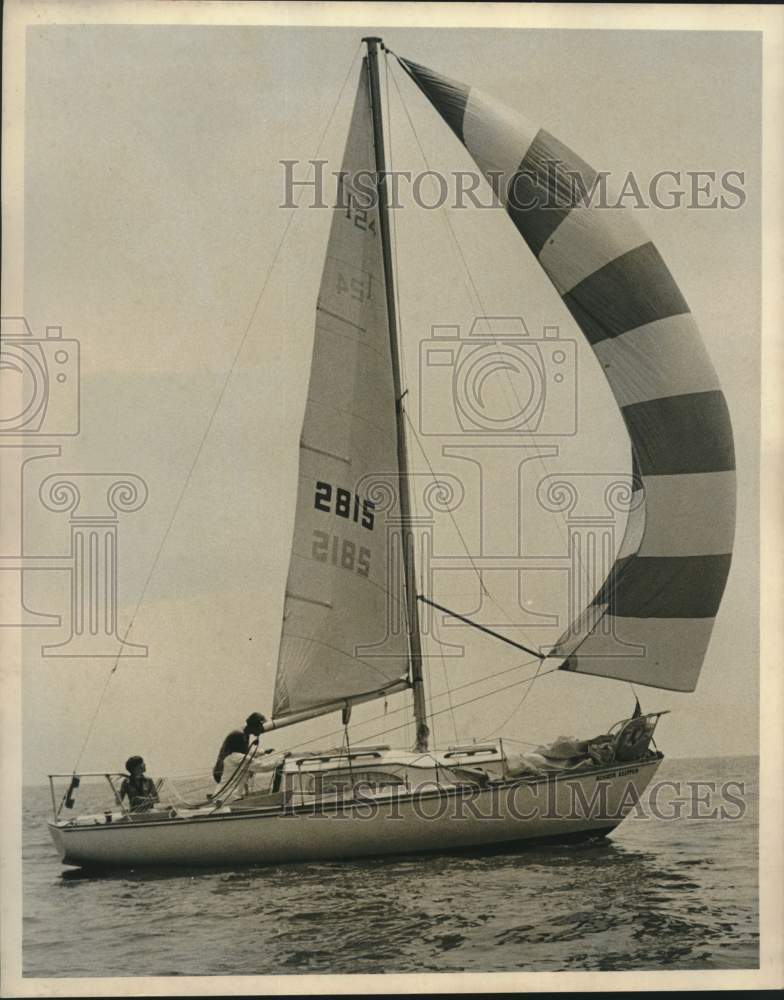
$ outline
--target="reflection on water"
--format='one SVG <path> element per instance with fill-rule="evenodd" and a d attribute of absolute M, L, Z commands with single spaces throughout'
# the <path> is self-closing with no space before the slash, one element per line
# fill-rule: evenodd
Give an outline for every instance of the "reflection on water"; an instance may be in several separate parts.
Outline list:
<path fill-rule="evenodd" d="M 748 968 L 758 965 L 755 759 L 664 762 L 664 777 L 737 778 L 746 782 L 748 812 L 737 821 L 630 819 L 608 840 L 592 843 L 465 854 L 271 866 L 240 870 L 211 869 L 110 872 L 95 875 L 61 869 L 43 824 L 47 802 L 35 792 L 26 806 L 24 963 L 26 975 L 240 974 L 293 972 L 470 971 L 589 969 Z M 236 916 L 243 915 L 243 935 L 236 934 Z M 138 968 L 141 941 L 145 968 Z"/>

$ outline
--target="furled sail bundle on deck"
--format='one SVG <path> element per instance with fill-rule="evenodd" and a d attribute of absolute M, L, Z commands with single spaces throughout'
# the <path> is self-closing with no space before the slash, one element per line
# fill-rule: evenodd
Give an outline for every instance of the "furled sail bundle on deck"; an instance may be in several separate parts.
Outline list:
<path fill-rule="evenodd" d="M 400 620 L 404 603 L 404 574 L 390 572 L 389 561 L 395 550 L 388 543 L 385 512 L 375 509 L 369 490 L 369 477 L 397 472 L 396 415 L 377 205 L 370 205 L 366 192 L 354 190 L 352 181 L 366 179 L 375 171 L 375 164 L 367 69 L 362 69 L 341 172 L 345 176 L 334 211 L 318 301 L 310 380 L 300 445 L 298 492 L 292 552 L 287 583 L 273 712 L 276 718 L 407 686 L 408 636 L 404 628 L 389 629 L 390 609 Z M 383 644 L 383 656 L 369 655 L 366 649 Z"/>
<path fill-rule="evenodd" d="M 528 123 L 499 102 L 417 64 L 400 59 L 402 65 L 471 154 L 589 342 L 616 399 L 631 441 L 635 482 L 645 498 L 630 515 L 625 536 L 610 575 L 583 614 L 560 639 L 549 655 L 566 658 L 565 668 L 674 690 L 691 691 L 695 688 L 729 570 L 735 522 L 735 466 L 731 426 L 724 396 L 687 304 L 655 246 L 626 208 L 593 207 L 587 197 L 597 178 L 596 171 L 549 133 Z"/>

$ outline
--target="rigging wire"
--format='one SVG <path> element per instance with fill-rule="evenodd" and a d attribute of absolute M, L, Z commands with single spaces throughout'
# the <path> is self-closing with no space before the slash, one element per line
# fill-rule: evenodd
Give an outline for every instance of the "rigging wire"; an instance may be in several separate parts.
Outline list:
<path fill-rule="evenodd" d="M 535 742 L 528 741 L 517 738 L 513 738 L 508 736 L 503 736 L 503 741 L 522 745 L 523 746 L 534 747 L 534 748 L 538 747 L 542 745 L 543 741 Z"/>
<path fill-rule="evenodd" d="M 559 667 L 553 667 L 546 671 L 515 681 L 510 684 L 459 703 L 454 707 L 462 707 L 466 705 L 474 703 L 517 686 L 522 683 L 539 679 L 560 669 Z M 380 731 L 368 736 L 362 738 L 357 742 L 363 742 L 366 740 L 374 739 L 404 727 L 402 725 Z M 431 714 L 431 719 L 450 710 L 449 708 L 445 708 Z"/>
<path fill-rule="evenodd" d="M 441 206 L 440 215 L 445 224 L 448 240 L 456 252 L 465 277 L 463 282 L 467 292 L 471 308 L 475 310 L 477 315 L 487 316 L 487 311 L 478 291 L 463 251 L 445 208 Z M 464 537 L 450 509 L 448 512 L 466 554 L 483 592 L 505 617 L 507 621 L 512 620 L 514 616 L 510 615 L 493 594 L 489 592 L 469 550 Z M 391 76 L 396 88 L 400 102 L 417 145 L 423 162 L 429 175 L 435 173 L 432 169 L 393 71 Z M 435 476 L 421 441 L 407 416 L 413 434 L 430 468 L 431 475 Z M 522 407 L 508 371 L 504 368 L 506 378 L 515 394 L 518 407 Z M 475 301 L 471 301 L 472 289 Z M 542 461 L 541 456 L 537 453 L 537 458 Z M 464 280 L 467 276 L 470 285 Z M 498 347 L 498 340 L 493 341 Z"/>
<path fill-rule="evenodd" d="M 342 748 L 345 752 L 349 773 L 350 780 L 353 784 L 354 781 L 351 755 L 351 747 L 349 733 L 349 726 L 347 721 L 344 724 L 343 746 Z"/>
<path fill-rule="evenodd" d="M 238 343 L 191 463 L 147 575 L 144 581 L 140 595 L 128 624 L 122 636 L 120 648 L 105 681 L 89 724 L 85 738 L 80 748 L 74 767 L 76 773 L 89 740 L 112 678 L 116 672 L 122 655 L 122 648 L 132 629 L 174 523 L 219 409 L 222 403 L 231 378 L 255 319 L 299 205 L 298 201 L 291 210 L 267 271 L 264 281 L 252 309 L 243 333 Z M 342 85 L 318 141 L 315 157 L 317 159 L 323 142 L 352 73 L 361 48 L 358 44 Z"/>
<path fill-rule="evenodd" d="M 540 660 L 536 673 L 525 690 L 520 700 L 503 722 L 484 737 L 482 739 L 488 739 L 500 733 L 503 729 L 520 710 L 530 694 L 534 684 L 539 675 L 540 669 L 543 661 Z"/>
<path fill-rule="evenodd" d="M 397 321 L 397 346 L 400 359 L 399 368 L 400 398 L 394 402 L 402 414 L 406 415 L 405 397 L 408 391 L 406 375 L 406 362 L 402 331 L 402 320 L 399 290 L 399 276 L 400 270 L 397 249 L 397 218 L 394 212 L 394 205 L 388 205 L 387 215 L 390 222 L 389 236 L 394 262 L 394 274 L 393 291 Z M 384 49 L 386 116 L 386 126 L 387 156 L 390 168 L 389 173 L 394 177 L 390 103 L 389 74 L 388 58 Z M 406 594 L 407 599 L 403 602 L 404 606 L 406 624 L 410 636 L 413 626 L 409 604 L 410 600 L 415 610 L 416 595 Z M 423 671 L 424 677 L 427 688 L 426 701 L 432 696 L 429 672 Z M 409 525 L 413 555 L 416 557 L 416 537 L 413 531 L 413 525 Z M 401 525 L 401 539 L 406 545 L 405 532 L 406 525 Z M 413 494 L 413 503 L 416 515 L 416 498 Z M 407 742 L 411 741 L 407 728 Z M 419 569 L 420 575 L 423 569 L 420 564 Z M 407 488 L 401 484 L 400 489 Z M 414 491 L 409 490 L 409 496 Z"/>
<path fill-rule="evenodd" d="M 440 212 L 451 241 L 458 255 L 464 271 L 472 290 L 482 316 L 487 317 L 487 312 L 448 213 L 444 205 L 440 205 Z M 394 71 L 391 75 L 407 118 L 427 171 L 432 175 L 434 172 L 431 167 L 407 105 L 403 96 Z M 552 474 L 543 454 L 538 450 L 535 435 L 531 435 L 535 451 L 534 459 L 540 463 L 543 470 L 548 475 Z M 504 366 L 503 371 L 521 412 L 523 408 L 518 393 L 507 368 Z M 575 550 L 576 557 L 581 577 L 588 579 L 579 551 Z M 558 529 L 568 549 L 569 545 L 561 518 L 556 518 Z M 500 347 L 497 339 L 493 338 L 496 345 Z M 502 612 L 507 613 L 494 601 Z M 394 57 L 399 60 L 395 53 L 391 52 Z"/>
<path fill-rule="evenodd" d="M 448 509 L 449 516 L 458 535 L 474 572 L 477 577 L 482 592 L 491 597 L 484 583 L 481 573 L 476 566 L 463 535 L 451 509 Z M 425 155 L 393 71 L 391 77 L 395 85 L 400 103 L 406 115 L 409 125 L 418 145 L 425 166 L 430 171 L 429 164 Z M 405 412 L 406 419 L 419 448 L 426 462 L 434 483 L 438 486 L 438 481 L 428 456 L 406 409 Z M 396 270 L 400 273 L 397 264 L 397 240 L 395 240 L 395 256 Z M 463 268 L 468 273 L 468 269 L 464 258 L 462 258 Z M 399 295 L 399 280 L 395 289 Z M 388 63 L 387 59 L 387 73 L 389 78 Z M 400 308 L 398 304 L 398 314 L 400 317 Z M 453 244 L 457 244 L 453 237 Z M 478 306 L 481 310 L 481 301 Z M 503 608 L 499 608 L 503 613 Z"/>
<path fill-rule="evenodd" d="M 473 557 L 468 548 L 467 543 L 451 508 L 447 506 L 447 511 L 454 527 L 478 580 L 483 593 L 505 614 L 504 609 L 500 607 L 487 589 L 482 578 L 481 572 L 476 565 Z M 439 485 L 439 481 L 414 425 L 406 410 L 405 415 L 412 434 L 426 463 L 431 476 L 435 485 Z"/>
<path fill-rule="evenodd" d="M 391 206 L 389 214 L 392 222 L 391 228 L 392 246 L 396 279 L 394 286 L 398 326 L 398 346 L 401 357 L 401 383 L 407 383 L 407 372 L 403 331 L 403 318 L 399 287 L 400 273 L 398 250 L 397 217 L 395 213 L 395 206 Z M 390 75 L 388 55 L 385 48 L 385 86 L 387 110 L 387 124 L 389 159 L 390 167 L 393 171 L 392 134 L 392 123 L 389 79 Z M 449 702 L 451 719 L 455 741 L 458 741 L 457 723 L 452 700 L 448 673 L 441 643 L 436 640 L 444 678 L 444 684 Z M 420 440 L 417 436 L 404 399 L 409 387 L 401 385 L 402 393 L 399 405 L 406 421 L 409 426 L 428 465 L 433 482 L 437 485 L 437 479 Z M 419 593 L 425 593 L 424 578 L 424 568 L 420 559 L 419 570 Z M 432 680 L 431 671 L 424 671 L 428 688 L 428 699 L 432 704 Z M 461 540 L 475 571 L 472 557 L 461 534 Z M 460 530 L 450 509 L 449 515 L 460 535 Z M 482 590 L 486 589 L 480 574 L 476 573 Z M 433 727 L 433 738 L 434 744 L 436 739 L 435 727 Z M 414 505 L 416 509 L 416 496 L 414 492 Z"/>
<path fill-rule="evenodd" d="M 391 222 L 391 239 L 396 279 L 394 286 L 398 327 L 398 347 L 401 357 L 401 385 L 402 393 L 399 405 L 404 418 L 413 431 L 413 427 L 404 398 L 409 388 L 402 386 L 407 382 L 406 373 L 406 364 L 403 331 L 403 320 L 399 286 L 400 280 L 400 271 L 398 253 L 397 218 L 393 204 L 389 211 Z M 386 116 L 390 172 L 394 175 L 392 144 L 392 122 L 389 79 L 390 74 L 388 53 L 385 48 L 384 53 L 385 77 L 385 91 L 387 110 Z M 457 740 L 457 725 L 452 705 L 448 674 L 441 643 L 436 640 L 441 662 L 445 685 L 450 705 L 452 726 L 456 742 Z M 419 593 L 425 593 L 423 560 L 419 560 Z M 432 682 L 431 671 L 424 671 L 428 690 L 428 701 L 432 702 Z M 415 510 L 418 516 L 416 492 L 412 491 Z M 428 462 L 433 483 L 438 483 L 428 460 Z M 414 435 L 421 451 L 422 446 L 414 430 Z M 432 733 L 434 746 L 436 739 L 435 728 Z M 480 584 L 485 587 L 480 577 Z"/>
<path fill-rule="evenodd" d="M 391 238 L 396 280 L 394 286 L 398 326 L 398 342 L 401 359 L 401 383 L 407 383 L 405 353 L 403 331 L 403 320 L 399 286 L 400 272 L 398 250 L 397 217 L 395 213 L 395 205 L 391 205 L 389 213 L 391 220 Z M 394 177 L 392 143 L 392 122 L 389 77 L 389 60 L 385 49 L 384 55 L 385 75 L 385 90 L 387 110 L 386 114 L 390 171 Z M 444 682 L 451 710 L 451 720 L 455 739 L 457 742 L 457 725 L 452 705 L 448 674 L 441 644 L 436 639 L 444 677 Z M 403 391 L 399 405 L 406 422 L 411 426 L 411 421 L 403 398 L 408 390 L 407 385 Z M 427 701 L 433 702 L 431 670 L 424 671 L 428 692 Z M 424 594 L 424 572 L 423 561 L 419 559 L 419 592 Z M 415 511 L 418 517 L 416 491 L 412 491 Z M 436 743 L 436 734 L 433 728 L 432 736 L 434 747 Z M 437 481 L 431 470 L 434 483 Z"/>
<path fill-rule="evenodd" d="M 451 508 L 447 506 L 447 512 L 479 583 L 482 592 L 501 612 L 507 620 L 511 617 L 487 588 L 482 575 L 476 565 L 459 524 Z M 443 217 L 447 224 L 448 236 L 459 255 L 463 270 L 471 282 L 478 307 L 482 314 L 486 315 L 486 310 L 476 287 L 465 257 L 447 215 L 444 210 Z M 433 482 L 437 485 L 438 481 L 434 468 L 412 421 L 407 408 L 403 408 L 403 412 L 412 437 L 413 437 L 426 464 Z M 429 163 L 397 82 L 393 73 L 393 78 L 397 92 L 426 168 L 430 170 Z M 395 292 L 398 303 L 398 318 L 402 356 L 402 314 L 399 297 L 399 271 L 397 251 L 397 229 L 393 221 L 395 266 L 398 277 L 395 287 Z M 456 720 L 443 650 L 439 645 L 439 650 L 449 702 L 454 736 L 458 741 Z M 385 61 L 387 88 L 387 120 L 391 124 L 391 115 L 389 109 L 389 56 L 385 54 Z M 513 715 L 525 701 L 533 683 L 532 681 L 521 701 L 512 714 Z M 423 580 L 420 575 L 420 592 L 425 593 Z M 391 138 L 390 140 L 390 167 L 391 165 Z M 540 659 L 537 674 L 541 665 Z"/>
<path fill-rule="evenodd" d="M 509 668 L 495 672 L 487 676 L 470 681 L 456 687 L 451 690 L 452 694 L 516 671 L 537 661 L 533 658 L 522 661 Z M 386 712 L 375 715 L 370 718 L 354 724 L 356 726 L 362 726 L 398 715 L 404 712 L 409 712 L 409 706 L 404 706 L 390 712 Z M 301 743 L 296 744 L 297 747 L 304 747 L 319 743 L 332 737 L 341 735 L 343 731 L 341 728 L 329 732 Z M 436 701 L 446 696 L 442 693 L 433 697 L 432 701 Z M 515 683 L 523 683 L 531 678 L 525 678 Z M 448 709 L 445 709 L 433 714 L 442 714 Z M 361 741 L 372 737 L 363 737 Z"/>

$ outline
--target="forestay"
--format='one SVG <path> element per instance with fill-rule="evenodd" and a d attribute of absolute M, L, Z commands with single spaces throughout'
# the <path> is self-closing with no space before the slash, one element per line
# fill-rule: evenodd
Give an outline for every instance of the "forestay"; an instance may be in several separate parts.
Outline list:
<path fill-rule="evenodd" d="M 380 479 L 394 490 L 398 471 L 395 404 L 377 207 L 367 196 L 375 166 L 367 71 L 363 65 L 347 142 L 318 300 L 309 388 L 300 445 L 298 493 L 292 551 L 287 583 L 273 712 L 276 718 L 405 686 L 408 667 L 408 638 L 404 623 L 404 577 L 398 566 L 399 540 L 388 536 L 387 513 L 372 501 Z"/>
<path fill-rule="evenodd" d="M 583 614 L 560 639 L 549 655 L 566 658 L 564 668 L 675 690 L 690 691 L 695 688 L 730 565 L 735 519 L 735 467 L 732 434 L 725 398 L 688 306 L 660 255 L 628 209 L 600 207 L 590 199 L 598 173 L 547 131 L 534 127 L 492 98 L 414 63 L 399 61 L 458 137 L 487 178 L 523 239 L 533 252 L 591 346 L 614 395 L 631 440 L 635 492 L 642 501 L 631 514 L 619 554 L 607 580 Z"/>

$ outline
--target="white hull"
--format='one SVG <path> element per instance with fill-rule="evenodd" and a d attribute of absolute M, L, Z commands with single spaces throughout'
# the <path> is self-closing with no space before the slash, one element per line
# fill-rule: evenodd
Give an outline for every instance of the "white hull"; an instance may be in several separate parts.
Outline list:
<path fill-rule="evenodd" d="M 598 767 L 583 771 L 559 772 L 546 778 L 501 780 L 481 788 L 464 786 L 422 788 L 348 801 L 328 800 L 307 804 L 242 810 L 240 803 L 225 807 L 222 811 L 169 818 L 151 818 L 90 825 L 48 824 L 63 864 L 88 867 L 181 866 L 236 866 L 480 848 L 509 843 L 598 835 L 612 831 L 632 809 L 660 765 L 661 756 L 653 756 L 632 764 Z"/>

